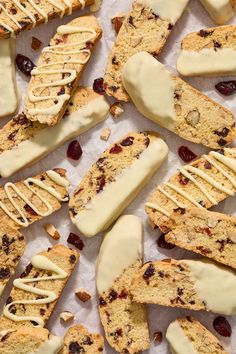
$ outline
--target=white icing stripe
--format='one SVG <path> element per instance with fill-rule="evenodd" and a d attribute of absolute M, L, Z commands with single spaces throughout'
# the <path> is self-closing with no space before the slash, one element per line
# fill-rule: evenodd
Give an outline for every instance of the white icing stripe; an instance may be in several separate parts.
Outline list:
<path fill-rule="evenodd" d="M 29 178 L 24 181 L 24 185 L 33 193 L 33 195 L 37 196 L 47 208 L 47 212 L 40 212 L 37 208 L 19 189 L 16 185 L 10 182 L 6 183 L 4 187 L 4 190 L 6 194 L 8 199 L 18 213 L 19 215 L 18 217 L 8 209 L 8 208 L 4 203 L 0 201 L 0 208 L 16 223 L 21 226 L 27 227 L 30 224 L 26 216 L 25 211 L 20 208 L 17 203 L 10 190 L 13 189 L 15 193 L 21 199 L 32 209 L 33 209 L 35 213 L 41 216 L 47 216 L 51 214 L 53 210 L 52 205 L 43 197 L 30 186 L 34 184 L 46 191 L 57 199 L 62 202 L 66 202 L 68 199 L 68 197 L 63 198 L 55 189 L 47 185 L 42 181 L 38 179 L 33 178 Z M 49 179 L 51 178 L 49 170 L 48 172 Z M 56 177 L 54 176 L 55 171 L 53 171 L 54 181 Z"/>
<path fill-rule="evenodd" d="M 41 317 L 29 316 L 18 316 L 10 312 L 9 310 L 12 305 L 20 304 L 25 305 L 30 305 L 47 304 L 55 301 L 58 297 L 53 291 L 49 291 L 38 288 L 32 285 L 28 285 L 28 283 L 35 283 L 35 282 L 64 279 L 68 276 L 67 272 L 66 272 L 46 257 L 41 255 L 37 255 L 32 258 L 31 264 L 36 268 L 42 270 L 50 271 L 57 274 L 50 276 L 39 277 L 33 278 L 19 278 L 14 280 L 13 285 L 17 288 L 24 291 L 29 292 L 33 294 L 38 295 L 43 298 L 31 300 L 22 300 L 14 301 L 4 306 L 3 314 L 8 318 L 13 321 L 19 322 L 22 321 L 32 321 L 36 322 L 40 326 L 44 327 L 44 322 Z"/>
<path fill-rule="evenodd" d="M 154 210 L 156 210 L 160 212 L 164 215 L 168 217 L 170 216 L 170 213 L 169 213 L 164 209 L 153 203 L 149 202 L 148 201 L 145 205 L 145 206 Z"/>
<path fill-rule="evenodd" d="M 213 48 L 206 48 L 199 51 L 195 51 L 181 50 L 180 54 L 177 61 L 177 69 L 180 74 L 186 76 L 197 76 L 204 75 L 208 76 L 231 75 L 236 75 L 236 50 L 229 48 L 221 48 L 217 50 Z"/>
<path fill-rule="evenodd" d="M 236 275 L 234 271 L 229 268 L 221 266 L 218 264 L 206 260 L 202 261 L 190 260 L 184 260 L 183 263 L 187 264 L 190 269 L 192 279 L 195 285 L 196 290 L 198 295 L 206 305 L 206 308 L 210 311 L 226 315 L 236 315 Z"/>
<path fill-rule="evenodd" d="M 33 86 L 28 92 L 28 98 L 30 102 L 34 103 L 42 101 L 53 100 L 53 99 L 58 102 L 50 107 L 44 108 L 31 108 L 28 110 L 29 114 L 34 115 L 40 114 L 47 115 L 54 115 L 58 113 L 62 108 L 66 101 L 70 100 L 70 95 L 65 93 L 61 95 L 51 96 L 35 96 L 33 92 L 38 90 L 41 92 L 43 88 L 50 87 L 65 86 L 71 83 L 76 79 L 77 75 L 77 70 L 73 69 L 64 69 L 64 64 L 73 64 L 84 65 L 89 59 L 91 53 L 89 49 L 82 49 L 67 51 L 59 50 L 65 48 L 77 45 L 84 44 L 88 41 L 96 37 L 96 32 L 92 29 L 81 27 L 77 27 L 68 25 L 64 25 L 57 28 L 57 33 L 63 35 L 63 34 L 84 33 L 91 33 L 91 35 L 84 39 L 80 41 L 72 43 L 61 45 L 57 45 L 51 46 L 44 48 L 43 52 L 64 55 L 73 55 L 82 54 L 86 53 L 87 55 L 85 59 L 76 60 L 72 58 L 70 59 L 67 58 L 63 61 L 53 61 L 49 64 L 40 65 L 36 68 L 32 70 L 31 75 L 33 76 L 63 74 L 61 75 L 65 74 L 65 77 L 59 80 L 55 80 L 38 85 Z M 57 66 L 58 65 L 62 67 L 60 69 L 46 70 L 44 69 Z"/>
<path fill-rule="evenodd" d="M 234 16 L 234 11 L 233 9 L 231 0 L 200 0 L 203 5 L 209 13 L 213 20 L 218 24 L 224 24 Z"/>
<path fill-rule="evenodd" d="M 103 95 L 99 95 L 98 97 L 90 101 L 83 107 L 62 119 L 59 123 L 51 127 L 45 127 L 28 140 L 24 140 L 12 149 L 4 152 L 0 154 L 0 175 L 3 177 L 8 177 L 20 169 L 33 162 L 37 161 L 41 158 L 57 148 L 65 142 L 76 137 L 102 121 L 106 118 L 110 108 Z"/>
<path fill-rule="evenodd" d="M 236 173 L 236 161 L 232 158 L 228 157 L 216 152 L 212 151 L 210 153 L 211 157 L 212 156 L 217 160 L 224 164 L 226 166 L 230 169 Z M 233 152 L 233 150 L 230 151 Z"/>
<path fill-rule="evenodd" d="M 198 352 L 194 349 L 193 342 L 190 341 L 181 327 L 177 319 L 176 321 L 172 322 L 167 329 L 166 336 L 168 342 L 170 346 L 171 353 L 174 354 L 198 354 Z"/>
<path fill-rule="evenodd" d="M 8 12 L 2 4 L 0 2 L 0 7 L 3 12 L 10 18 L 10 20 L 14 22 L 19 29 L 23 28 L 22 27 L 18 21 L 10 14 Z M 15 31 L 13 29 L 12 28 L 11 32 Z"/>
<path fill-rule="evenodd" d="M 175 198 L 166 191 L 160 186 L 158 188 L 159 191 L 172 201 L 179 207 L 181 208 L 185 208 L 185 206 L 177 201 L 176 198 Z"/>
<path fill-rule="evenodd" d="M 171 183 L 166 182 L 166 183 L 163 184 L 167 186 L 168 186 L 168 187 L 176 192 L 186 199 L 194 205 L 198 207 L 199 208 L 203 208 L 199 203 L 194 200 L 191 196 L 184 191 L 182 190 L 178 187 Z"/>
<path fill-rule="evenodd" d="M 209 158 L 209 156 L 205 155 L 203 155 L 206 160 L 212 165 L 220 172 L 224 175 L 224 177 L 230 181 L 235 188 L 236 188 L 236 180 L 234 180 L 232 176 L 231 176 L 216 163 L 213 159 Z"/>
<path fill-rule="evenodd" d="M 107 291 L 111 288 L 115 281 L 123 272 L 123 271 L 139 261 L 141 267 L 143 250 L 142 240 L 143 236 L 142 225 L 140 218 L 132 215 L 125 215 L 120 217 L 109 233 L 107 233 L 102 243 L 97 260 L 97 270 L 96 281 L 98 292 L 101 296 L 106 291 Z M 111 256 L 115 253 L 115 257 Z"/>
<path fill-rule="evenodd" d="M 28 0 L 32 7 L 44 18 L 44 22 L 47 23 L 48 21 L 48 17 L 47 13 L 46 13 L 32 0 Z"/>
<path fill-rule="evenodd" d="M 106 229 L 121 213 L 124 208 L 129 204 L 148 181 L 161 164 L 162 164 L 168 153 L 168 148 L 162 139 L 156 138 L 149 143 L 149 145 L 131 165 L 124 169 L 120 175 L 116 176 L 115 181 L 110 183 L 99 193 L 95 195 L 92 199 L 76 216 L 72 218 L 73 222 L 82 233 L 86 236 L 91 237 Z"/>
<path fill-rule="evenodd" d="M 26 16 L 26 17 L 30 17 L 29 18 L 32 22 L 33 23 L 33 27 L 35 27 L 36 21 L 35 17 L 34 16 L 26 7 L 22 6 L 20 2 L 17 0 L 13 0 L 13 2 L 17 8 L 18 7 Z"/>
<path fill-rule="evenodd" d="M 69 186 L 69 181 L 65 178 L 59 175 L 59 174 L 52 170 L 48 170 L 50 171 L 46 171 L 46 173 L 50 179 L 54 181 L 57 184 L 66 188 L 66 190 Z"/>
<path fill-rule="evenodd" d="M 33 352 L 29 353 L 30 354 L 57 354 L 59 351 L 63 346 L 63 340 L 59 337 L 51 335 L 48 340 L 41 344 L 37 350 Z"/>

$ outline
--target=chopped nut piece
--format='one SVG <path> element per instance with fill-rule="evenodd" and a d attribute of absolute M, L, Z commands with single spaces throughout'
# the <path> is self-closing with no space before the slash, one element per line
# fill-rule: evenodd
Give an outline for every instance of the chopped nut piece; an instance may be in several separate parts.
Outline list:
<path fill-rule="evenodd" d="M 154 341 L 157 343 L 161 343 L 163 338 L 162 332 L 158 331 L 154 333 Z"/>
<path fill-rule="evenodd" d="M 118 102 L 116 102 L 110 107 L 110 111 L 111 115 L 115 118 L 117 118 L 124 113 L 124 109 L 122 104 Z"/>
<path fill-rule="evenodd" d="M 78 298 L 80 300 L 83 302 L 86 302 L 91 299 L 91 297 L 90 293 L 88 293 L 85 289 L 81 288 L 82 289 L 78 289 L 75 293 L 75 294 Z"/>
<path fill-rule="evenodd" d="M 74 318 L 74 314 L 68 311 L 65 311 L 60 314 L 60 319 L 64 321 L 64 322 L 68 322 L 73 320 Z"/>
<path fill-rule="evenodd" d="M 118 34 L 119 31 L 123 23 L 126 16 L 126 14 L 124 13 L 118 13 L 113 17 L 112 17 L 111 21 L 116 33 Z"/>
<path fill-rule="evenodd" d="M 130 37 L 130 46 L 134 48 L 138 46 L 142 41 L 143 40 L 143 36 L 134 36 Z"/>
<path fill-rule="evenodd" d="M 54 225 L 47 223 L 49 224 L 45 224 L 44 227 L 44 228 L 48 235 L 52 237 L 55 240 L 61 239 L 59 238 L 61 237 L 58 231 L 54 226 Z"/>
<path fill-rule="evenodd" d="M 213 228 L 215 228 L 218 223 L 218 220 L 216 219 L 210 219 L 210 217 L 207 221 L 207 223 L 208 227 Z"/>
<path fill-rule="evenodd" d="M 229 239 L 234 243 L 236 243 L 236 230 L 229 230 L 227 233 Z"/>
<path fill-rule="evenodd" d="M 188 124 L 194 127 L 199 123 L 200 119 L 200 115 L 199 111 L 195 109 L 195 110 L 190 111 L 185 118 Z"/>
<path fill-rule="evenodd" d="M 107 141 L 109 139 L 111 132 L 111 130 L 107 127 L 105 127 L 101 133 L 100 137 L 102 140 Z"/>

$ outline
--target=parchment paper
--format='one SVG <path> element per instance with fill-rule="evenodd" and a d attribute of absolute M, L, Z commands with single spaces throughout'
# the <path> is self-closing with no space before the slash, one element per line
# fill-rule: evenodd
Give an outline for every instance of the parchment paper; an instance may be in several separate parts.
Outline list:
<path fill-rule="evenodd" d="M 130 131 L 154 130 L 160 133 L 168 143 L 170 151 L 168 159 L 135 201 L 123 213 L 132 213 L 141 217 L 144 225 L 144 237 L 145 261 L 166 258 L 196 258 L 195 254 L 176 248 L 170 251 L 157 248 L 156 241 L 159 235 L 157 230 L 153 231 L 147 223 L 147 218 L 144 212 L 144 204 L 147 197 L 156 185 L 168 179 L 183 163 L 179 158 L 177 152 L 179 146 L 186 145 L 199 155 L 208 151 L 207 149 L 185 141 L 141 116 L 131 104 L 126 104 L 124 115 L 115 121 L 110 115 L 107 121 L 78 138 L 83 149 L 83 157 L 77 162 L 73 163 L 66 158 L 67 143 L 32 167 L 23 170 L 10 179 L 15 181 L 55 167 L 61 167 L 66 169 L 71 185 L 70 191 L 72 192 L 86 172 L 89 167 L 109 145 Z M 63 336 L 69 326 L 60 322 L 59 315 L 61 311 L 68 310 L 73 312 L 76 316 L 74 323 L 79 322 L 84 324 L 91 330 L 103 333 L 97 310 L 97 301 L 95 285 L 95 262 L 102 239 L 102 235 L 89 239 L 83 237 L 85 247 L 81 254 L 80 262 L 63 293 L 47 326 L 55 334 Z M 102 39 L 98 45 L 94 54 L 82 77 L 81 84 L 92 85 L 94 79 L 103 76 L 108 53 L 116 36 L 109 21 L 117 12 L 126 11 L 131 7 L 131 0 L 103 0 L 102 8 L 96 15 L 99 19 L 104 31 Z M 33 255 L 55 243 L 46 235 L 42 225 L 47 222 L 53 223 L 58 229 L 62 236 L 60 241 L 66 245 L 66 240 L 70 232 L 78 233 L 70 220 L 66 204 L 60 211 L 22 231 L 27 239 L 27 248 L 15 275 L 17 277 Z M 165 354 L 170 353 L 165 339 L 165 331 L 170 322 L 177 317 L 191 314 L 197 318 L 217 336 L 212 324 L 216 314 L 172 309 L 158 306 L 148 306 L 150 331 L 152 344 L 150 349 L 147 353 L 152 354 L 156 353 Z M 176 71 L 175 65 L 177 56 L 179 52 L 181 40 L 187 33 L 215 25 L 197 0 L 192 0 L 187 10 L 175 27 L 160 57 L 161 61 L 167 65 L 172 71 Z M 36 62 L 41 50 L 36 52 L 31 49 L 31 39 L 33 35 L 43 41 L 43 46 L 47 45 L 59 24 L 66 23 L 73 18 L 90 11 L 87 8 L 61 20 L 54 20 L 31 31 L 22 33 L 17 39 L 17 52 L 26 55 Z M 235 95 L 227 98 L 221 96 L 215 91 L 214 86 L 222 78 L 194 78 L 187 81 L 236 113 Z M 234 335 L 229 339 L 219 338 L 230 354 L 236 353 L 236 319 L 229 317 L 230 324 L 234 330 Z M 92 295 L 92 301 L 82 304 L 75 298 L 74 291 L 80 287 L 85 287 Z M 217 210 L 230 214 L 235 214 L 235 199 L 229 198 L 218 206 Z M 17 73 L 17 79 L 23 98 L 28 82 L 27 78 L 23 74 Z M 112 133 L 108 142 L 100 141 L 100 132 L 106 126 L 110 127 Z M 154 331 L 162 331 L 164 340 L 157 346 L 152 339 Z M 12 280 L 4 292 L 1 307 L 8 296 L 12 284 Z M 105 354 L 111 354 L 115 353 L 107 343 Z M 1 120 L 1 127 L 4 123 L 8 120 Z M 7 181 L 2 179 L 1 186 Z M 236 18 L 230 22 L 236 24 Z"/>

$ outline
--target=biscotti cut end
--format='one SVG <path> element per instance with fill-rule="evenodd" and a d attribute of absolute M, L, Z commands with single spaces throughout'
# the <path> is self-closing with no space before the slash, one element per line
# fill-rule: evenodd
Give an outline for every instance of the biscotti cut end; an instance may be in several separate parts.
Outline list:
<path fill-rule="evenodd" d="M 225 0 L 221 1 L 209 0 L 200 0 L 202 4 L 208 12 L 210 16 L 216 24 L 220 25 L 224 24 L 230 20 L 234 15 L 236 10 L 236 5 L 235 0 Z"/>
<path fill-rule="evenodd" d="M 141 190 L 155 172 L 166 159 L 168 152 L 168 148 L 164 141 L 152 133 L 130 133 L 114 144 L 109 149 L 105 151 L 87 173 L 72 196 L 69 205 L 70 214 L 72 221 L 80 231 L 87 237 L 91 237 L 108 228 L 117 218 L 125 208 Z"/>
<path fill-rule="evenodd" d="M 192 317 L 187 316 L 189 317 L 177 319 L 169 325 L 168 329 L 167 327 L 166 337 L 170 347 L 170 351 L 174 353 L 188 354 L 192 353 L 197 354 L 202 354 L 202 348 L 204 348 L 204 352 L 207 353 L 227 354 L 223 347 L 217 338 L 198 321 Z"/>

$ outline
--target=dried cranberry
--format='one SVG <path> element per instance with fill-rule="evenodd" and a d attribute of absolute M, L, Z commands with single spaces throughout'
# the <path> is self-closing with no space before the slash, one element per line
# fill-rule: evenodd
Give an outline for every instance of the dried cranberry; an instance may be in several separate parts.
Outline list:
<path fill-rule="evenodd" d="M 112 154 L 117 154 L 121 152 L 122 151 L 122 147 L 116 144 L 110 149 L 109 153 L 110 152 Z"/>
<path fill-rule="evenodd" d="M 213 324 L 214 329 L 222 336 L 226 337 L 230 337 L 232 332 L 231 327 L 229 323 L 226 318 L 222 316 L 219 316 L 214 319 Z"/>
<path fill-rule="evenodd" d="M 120 144 L 123 146 L 129 146 L 133 144 L 134 137 L 128 136 L 130 137 L 125 138 Z"/>
<path fill-rule="evenodd" d="M 185 146 L 181 146 L 178 150 L 178 153 L 180 157 L 184 162 L 188 163 L 195 159 L 197 156 L 196 154 L 192 152 L 189 148 Z"/>
<path fill-rule="evenodd" d="M 84 243 L 80 238 L 79 236 L 73 233 L 70 233 L 68 238 L 67 241 L 69 243 L 73 245 L 77 248 L 82 251 L 84 247 Z"/>
<path fill-rule="evenodd" d="M 212 167 L 211 163 L 207 161 L 204 163 L 205 170 L 206 169 L 211 169 Z"/>
<path fill-rule="evenodd" d="M 8 268 L 0 268 L 0 279 L 6 279 L 10 277 L 10 269 Z"/>
<path fill-rule="evenodd" d="M 74 160 L 79 160 L 81 157 L 83 152 L 81 147 L 78 141 L 76 139 L 69 144 L 67 151 L 67 157 Z"/>
<path fill-rule="evenodd" d="M 104 80 L 101 76 L 100 78 L 95 79 L 93 85 L 93 89 L 95 92 L 99 94 L 104 93 L 104 88 L 103 86 Z"/>
<path fill-rule="evenodd" d="M 39 39 L 33 36 L 32 39 L 31 43 L 31 47 L 33 50 L 37 50 L 41 47 L 42 43 Z"/>
<path fill-rule="evenodd" d="M 225 81 L 219 82 L 219 83 L 215 85 L 215 87 L 219 93 L 220 92 L 222 95 L 229 96 L 233 94 L 236 93 L 236 80 L 233 80 L 229 81 Z"/>
<path fill-rule="evenodd" d="M 166 249 L 172 249 L 176 246 L 175 245 L 170 243 L 165 240 L 165 234 L 161 234 L 158 240 L 157 239 L 157 243 L 158 247 Z"/>
<path fill-rule="evenodd" d="M 30 76 L 31 74 L 31 72 L 35 66 L 35 64 L 27 57 L 21 54 L 18 54 L 16 57 L 16 64 L 19 70 L 27 76 Z"/>
<path fill-rule="evenodd" d="M 144 279 L 148 279 L 154 275 L 155 273 L 155 269 L 153 265 L 154 264 L 150 264 L 144 273 L 143 276 Z"/>
<path fill-rule="evenodd" d="M 33 216 L 37 216 L 38 214 L 27 204 L 25 204 L 24 208 L 27 212 L 28 213 L 32 215 Z"/>
<path fill-rule="evenodd" d="M 72 354 L 81 354 L 85 353 L 85 351 L 83 347 L 78 344 L 78 342 L 71 342 L 69 345 L 69 353 Z"/>
<path fill-rule="evenodd" d="M 202 29 L 201 29 L 198 34 L 202 37 L 206 38 L 207 37 L 213 33 L 213 31 L 209 31 Z"/>

